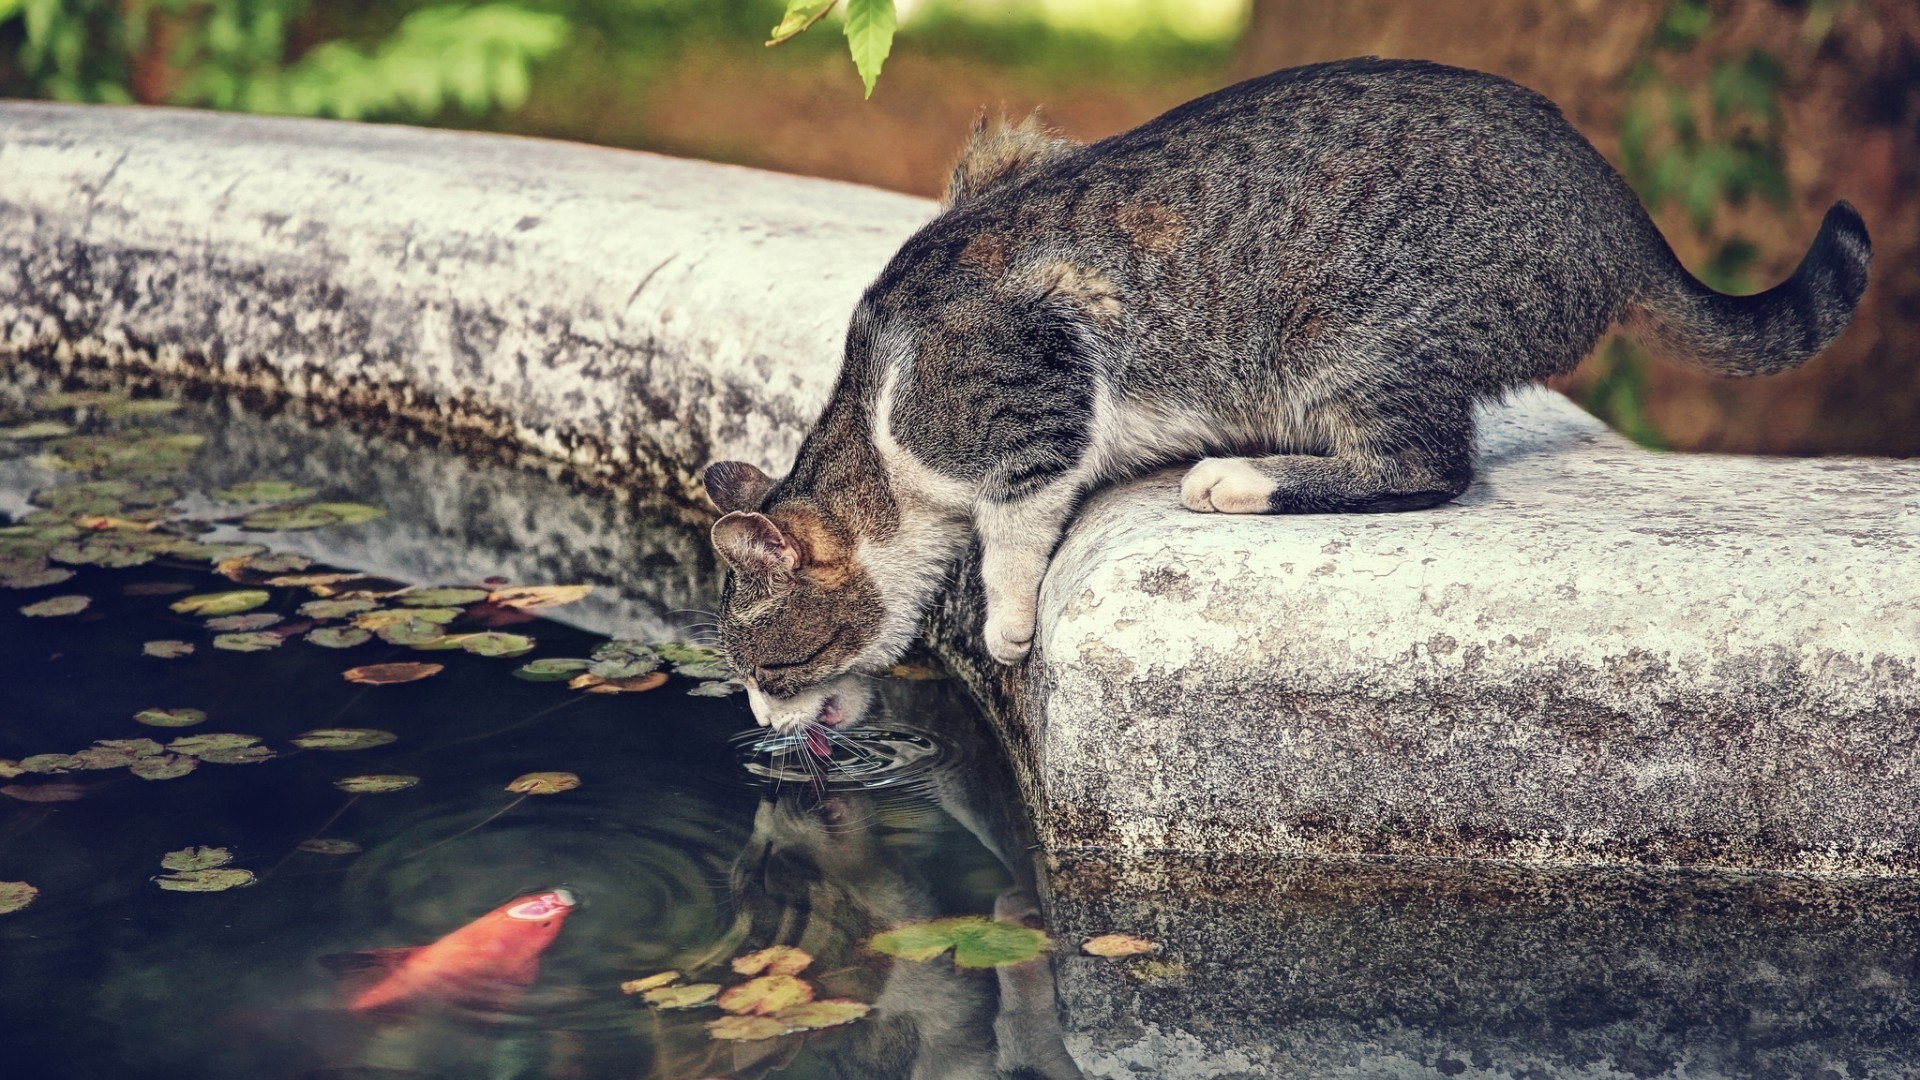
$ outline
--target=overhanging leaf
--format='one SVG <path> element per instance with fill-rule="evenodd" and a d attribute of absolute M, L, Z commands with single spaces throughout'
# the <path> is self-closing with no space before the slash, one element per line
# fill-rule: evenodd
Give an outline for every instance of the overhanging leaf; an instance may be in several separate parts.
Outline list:
<path fill-rule="evenodd" d="M 837 0 L 788 0 L 782 19 L 771 31 L 766 45 L 771 46 L 780 44 L 805 31 L 831 10 Z"/>
<path fill-rule="evenodd" d="M 845 32 L 854 61 L 865 86 L 865 97 L 870 98 L 884 62 L 889 54 L 896 26 L 893 0 L 848 0 L 847 18 Z"/>

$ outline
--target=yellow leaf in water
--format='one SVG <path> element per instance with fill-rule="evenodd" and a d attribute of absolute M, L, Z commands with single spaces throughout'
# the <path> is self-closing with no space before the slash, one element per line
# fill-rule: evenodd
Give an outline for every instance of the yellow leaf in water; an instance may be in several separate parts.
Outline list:
<path fill-rule="evenodd" d="M 667 680 L 666 673 L 657 671 L 641 676 L 624 679 L 603 679 L 590 673 L 577 676 L 568 683 L 569 687 L 593 694 L 610 694 L 648 691 L 663 685 Z"/>
<path fill-rule="evenodd" d="M 1083 951 L 1090 955 L 1110 958 L 1136 955 L 1158 951 L 1159 946 L 1152 942 L 1131 935 L 1116 933 L 1109 933 L 1092 938 L 1082 944 Z"/>
<path fill-rule="evenodd" d="M 623 982 L 620 986 L 621 992 L 631 995 L 669 985 L 681 978 L 681 973 L 675 970 L 667 970 L 653 975 Z"/>
<path fill-rule="evenodd" d="M 508 784 L 506 790 L 512 793 L 524 795 L 546 795 L 564 792 L 578 788 L 581 782 L 577 775 L 567 772 L 536 772 L 522 775 Z"/>
<path fill-rule="evenodd" d="M 718 1003 L 723 1010 L 739 1014 L 767 1015 L 813 1000 L 814 991 L 811 985 L 790 975 L 769 974 L 758 977 L 729 989 L 720 995 Z"/>
<path fill-rule="evenodd" d="M 569 585 L 565 586 L 539 586 L 517 587 L 495 590 L 488 598 L 490 602 L 502 606 L 527 610 L 534 610 L 570 604 L 584 598 L 591 593 L 593 587 L 586 585 Z"/>
<path fill-rule="evenodd" d="M 438 674 L 444 669 L 443 665 L 416 662 L 379 664 L 357 667 L 344 672 L 343 676 L 347 681 L 367 685 L 388 685 L 412 682 Z"/>
<path fill-rule="evenodd" d="M 710 982 L 683 986 L 668 986 L 643 991 L 642 995 L 649 1005 L 662 1009 L 684 1009 L 697 1007 L 709 1003 L 719 994 L 721 987 Z"/>
<path fill-rule="evenodd" d="M 763 972 L 782 975 L 796 975 L 812 963 L 813 957 L 805 951 L 793 946 L 777 945 L 743 955 L 732 961 L 732 969 L 737 973 L 745 975 L 757 975 Z"/>
<path fill-rule="evenodd" d="M 712 1039 L 734 1041 L 756 1041 L 774 1038 L 789 1033 L 790 1029 L 784 1022 L 767 1016 L 748 1016 L 736 1015 L 721 1018 L 706 1025 Z"/>
<path fill-rule="evenodd" d="M 781 1022 L 793 1030 L 811 1030 L 847 1024 L 864 1017 L 872 1010 L 870 1005 L 846 999 L 828 999 L 790 1007 L 775 1014 L 772 1018 Z"/>

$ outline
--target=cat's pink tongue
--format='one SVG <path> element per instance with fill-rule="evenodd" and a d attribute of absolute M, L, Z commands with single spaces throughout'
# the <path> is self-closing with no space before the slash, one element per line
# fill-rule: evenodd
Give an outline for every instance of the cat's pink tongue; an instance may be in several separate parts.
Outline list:
<path fill-rule="evenodd" d="M 823 759 L 829 758 L 831 752 L 828 738 L 824 731 L 816 727 L 807 729 L 806 736 L 807 744 L 811 752 L 817 757 Z"/>

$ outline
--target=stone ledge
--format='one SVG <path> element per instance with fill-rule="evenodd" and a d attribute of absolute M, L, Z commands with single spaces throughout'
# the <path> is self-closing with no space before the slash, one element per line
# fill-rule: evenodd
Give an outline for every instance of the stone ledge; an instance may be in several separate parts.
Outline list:
<path fill-rule="evenodd" d="M 1409 516 L 1201 518 L 1175 506 L 1173 473 L 1099 493 L 1065 540 L 1045 588 L 1037 661 L 1021 674 L 980 666 L 964 632 L 944 637 L 994 709 L 1046 842 L 1053 851 L 1441 855 L 1557 862 L 1637 861 L 1861 872 L 1920 870 L 1915 731 L 1920 712 L 1920 463 L 1667 457 L 1633 449 L 1554 395 L 1532 391 L 1489 413 L 1481 482 L 1457 505 Z M 579 475 L 689 496 L 713 456 L 784 466 L 831 386 L 846 318 L 862 286 L 933 206 L 873 190 L 633 153 L 482 135 L 167 111 L 0 104 L 0 347 L 66 364 L 112 364 L 403 417 L 437 430 L 568 462 Z M 966 627 L 964 594 L 941 625 Z"/>

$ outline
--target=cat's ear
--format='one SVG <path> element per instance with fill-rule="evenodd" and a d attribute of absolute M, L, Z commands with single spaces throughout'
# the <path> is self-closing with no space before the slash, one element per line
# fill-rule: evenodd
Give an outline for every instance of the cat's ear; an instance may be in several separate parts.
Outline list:
<path fill-rule="evenodd" d="M 977 115 L 942 200 L 943 208 L 950 208 L 971 200 L 993 186 L 1024 171 L 1051 162 L 1081 147 L 1082 143 L 1060 135 L 1046 127 L 1037 112 L 1010 126 L 1002 118 L 989 128 L 985 110 Z"/>
<path fill-rule="evenodd" d="M 725 562 L 736 572 L 749 575 L 767 577 L 789 573 L 799 564 L 798 552 L 771 519 L 757 512 L 734 511 L 726 514 L 713 527 L 711 534 L 712 543 Z"/>
<path fill-rule="evenodd" d="M 704 482 L 710 499 L 719 513 L 728 514 L 737 511 L 758 509 L 774 481 L 758 468 L 748 463 L 733 461 L 711 463 L 704 472 Z"/>

